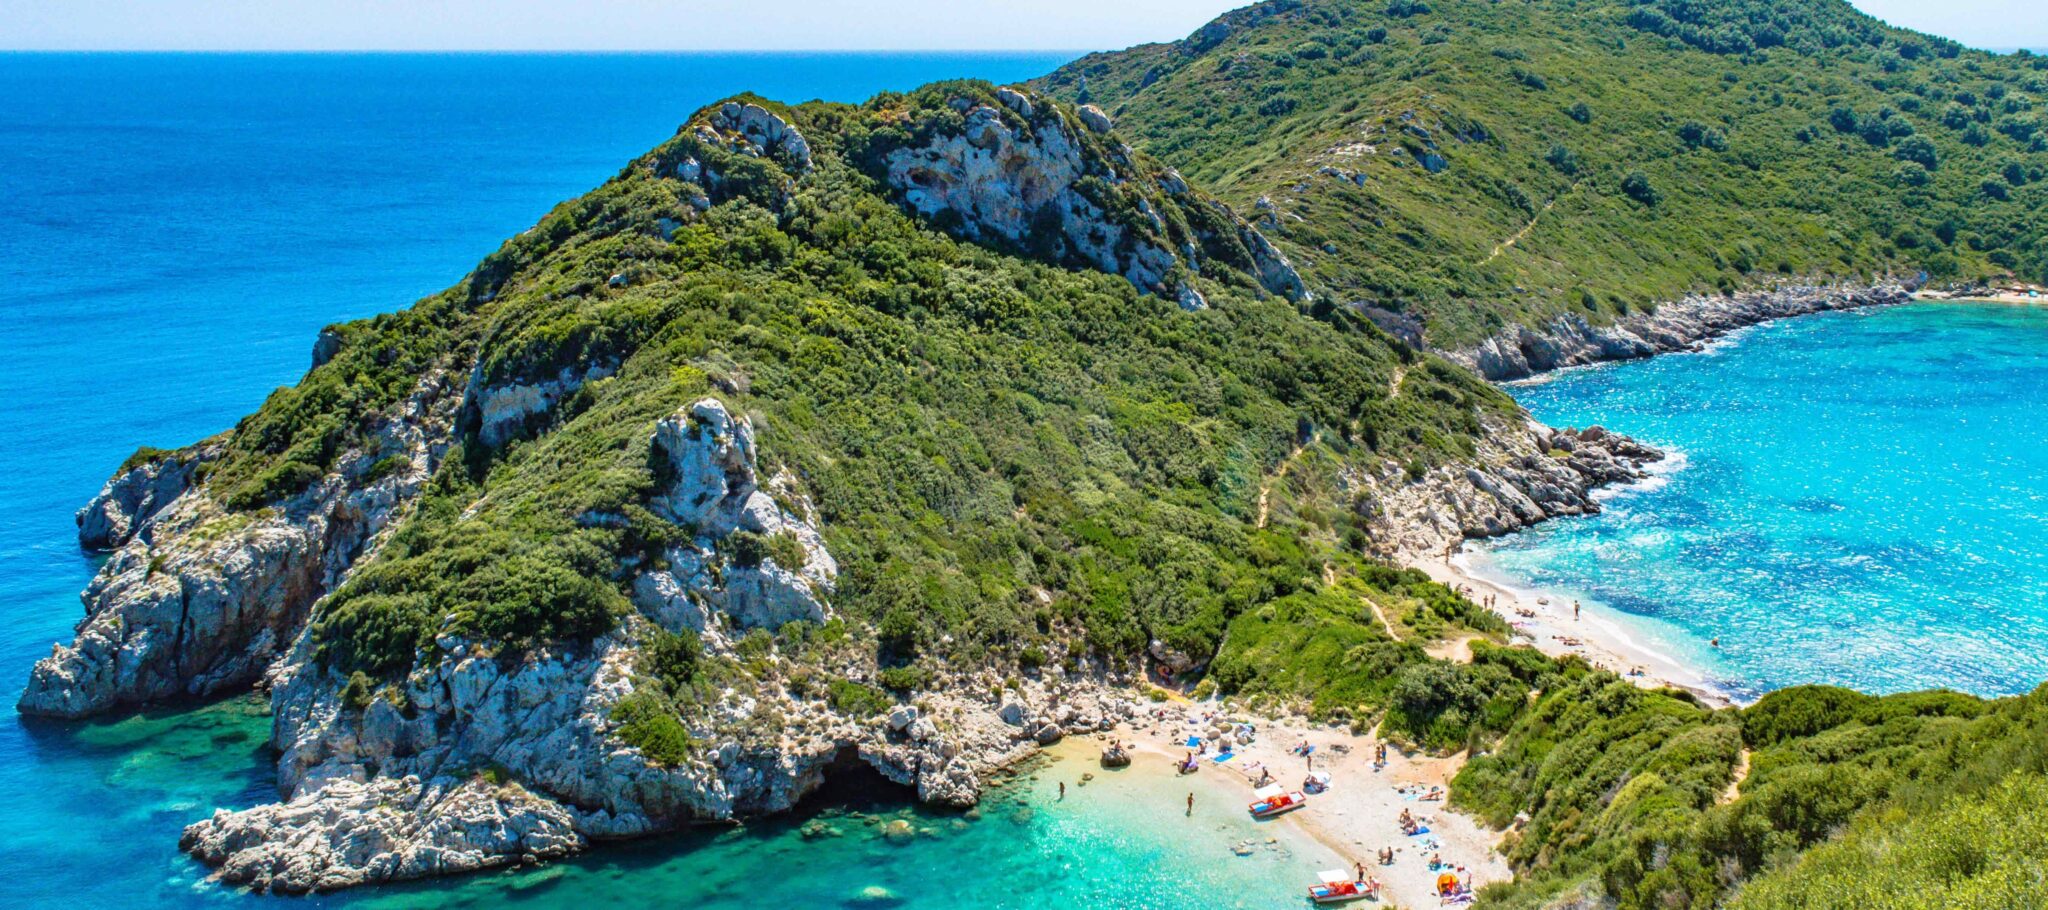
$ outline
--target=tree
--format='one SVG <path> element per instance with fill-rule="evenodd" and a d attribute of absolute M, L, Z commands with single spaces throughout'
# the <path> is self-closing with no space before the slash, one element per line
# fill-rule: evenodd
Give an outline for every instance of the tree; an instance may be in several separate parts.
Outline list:
<path fill-rule="evenodd" d="M 1647 206 L 1655 207 L 1661 200 L 1661 195 L 1650 183 L 1647 177 L 1639 171 L 1632 171 L 1623 180 L 1621 184 L 1622 191 L 1631 198 Z"/>
<path fill-rule="evenodd" d="M 1925 137 L 1913 136 L 1902 141 L 1894 150 L 1893 154 L 1895 158 L 1903 162 L 1915 162 L 1928 171 L 1937 170 L 1939 162 L 1939 154 L 1935 145 Z"/>

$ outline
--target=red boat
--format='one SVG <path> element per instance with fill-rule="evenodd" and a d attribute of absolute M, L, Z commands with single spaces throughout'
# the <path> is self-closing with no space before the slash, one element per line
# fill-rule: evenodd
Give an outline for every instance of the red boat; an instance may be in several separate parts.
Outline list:
<path fill-rule="evenodd" d="M 1308 887 L 1308 896 L 1315 904 L 1334 904 L 1375 897 L 1379 888 L 1378 881 L 1354 879 L 1349 872 L 1342 870 L 1328 870 L 1318 873 L 1322 883 Z"/>
<path fill-rule="evenodd" d="M 1247 807 L 1254 818 L 1272 817 L 1302 807 L 1306 801 L 1305 795 L 1299 791 L 1284 791 L 1279 785 L 1270 785 L 1254 791 L 1255 800 Z"/>

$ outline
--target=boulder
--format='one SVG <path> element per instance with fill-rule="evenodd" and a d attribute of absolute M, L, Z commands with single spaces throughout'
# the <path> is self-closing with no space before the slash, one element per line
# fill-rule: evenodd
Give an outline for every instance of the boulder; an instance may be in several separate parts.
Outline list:
<path fill-rule="evenodd" d="M 1093 132 L 1105 134 L 1110 132 L 1113 128 L 1113 123 L 1110 117 L 1097 106 L 1090 104 L 1085 104 L 1078 107 L 1078 114 L 1083 124 Z"/>

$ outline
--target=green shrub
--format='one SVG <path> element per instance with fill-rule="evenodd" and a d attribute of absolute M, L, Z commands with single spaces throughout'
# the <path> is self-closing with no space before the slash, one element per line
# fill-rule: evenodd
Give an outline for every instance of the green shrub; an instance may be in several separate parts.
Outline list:
<path fill-rule="evenodd" d="M 873 687 L 845 679 L 834 679 L 827 685 L 827 701 L 835 711 L 856 719 L 871 717 L 888 711 L 893 703 L 885 693 Z"/>
<path fill-rule="evenodd" d="M 931 675 L 928 671 L 916 666 L 901 666 L 881 669 L 877 675 L 877 681 L 882 688 L 899 693 L 907 693 L 924 689 L 930 685 Z"/>
<path fill-rule="evenodd" d="M 655 694 L 637 691 L 622 698 L 611 708 L 611 719 L 619 726 L 617 732 L 620 739 L 628 745 L 638 748 L 649 761 L 662 767 L 678 767 L 690 758 L 694 744 L 688 732 L 667 702 Z"/>

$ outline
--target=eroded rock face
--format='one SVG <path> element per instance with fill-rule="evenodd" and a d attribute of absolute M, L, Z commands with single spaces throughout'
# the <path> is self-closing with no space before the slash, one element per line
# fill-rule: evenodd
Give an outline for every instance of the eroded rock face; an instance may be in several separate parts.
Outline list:
<path fill-rule="evenodd" d="M 120 706 L 232 692 L 253 682 L 298 636 L 313 603 L 334 585 L 413 499 L 447 446 L 455 406 L 442 377 L 437 373 L 424 379 L 411 397 L 376 427 L 369 445 L 338 458 L 335 472 L 304 492 L 260 513 L 229 513 L 189 484 L 163 507 L 121 506 L 138 486 L 154 497 L 166 492 L 164 473 L 143 484 L 136 470 L 115 479 L 87 511 L 96 530 L 104 517 L 105 540 L 120 544 L 82 594 L 87 613 L 70 645 L 60 644 L 34 667 L 16 709 L 29 714 L 77 718 Z M 404 459 L 403 468 L 371 477 L 370 467 L 394 455 Z M 116 517 L 128 520 L 127 530 L 115 534 Z"/>
<path fill-rule="evenodd" d="M 1052 102 L 1003 87 L 993 105 L 965 97 L 954 100 L 966 123 L 958 133 L 934 135 L 923 145 L 889 151 L 883 177 L 905 206 L 965 239 L 1034 251 L 1063 263 L 1086 266 L 1124 277 L 1140 290 L 1189 301 L 1173 271 L 1180 266 L 1197 275 L 1218 267 L 1243 268 L 1266 290 L 1299 300 L 1308 294 L 1297 271 L 1266 238 L 1219 203 L 1197 201 L 1179 176 L 1168 170 L 1146 178 L 1128 148 L 1098 149 Z M 1084 107 L 1074 115 L 1089 133 L 1107 134 L 1112 124 L 1100 110 Z M 1210 206 L 1191 221 L 1183 211 L 1168 217 L 1167 207 Z M 1129 185 L 1138 191 L 1131 199 L 1107 189 Z"/>
<path fill-rule="evenodd" d="M 807 141 L 798 130 L 782 118 L 757 104 L 733 101 L 723 104 L 700 131 L 700 137 L 758 157 L 770 157 L 799 174 L 809 170 L 811 163 L 811 151 Z"/>
<path fill-rule="evenodd" d="M 1721 296 L 1692 296 L 1659 305 L 1649 312 L 1635 311 L 1606 326 L 1595 326 L 1576 314 L 1559 317 L 1541 331 L 1515 325 L 1475 347 L 1446 355 L 1492 380 L 1512 380 L 1563 367 L 1613 360 L 1636 359 L 1664 352 L 1696 350 L 1707 341 L 1742 327 L 1789 316 L 1907 302 L 1914 288 L 1903 283 L 1872 286 L 1800 285 Z"/>
<path fill-rule="evenodd" d="M 540 380 L 489 384 L 484 381 L 480 364 L 467 386 L 465 410 L 479 441 L 486 446 L 495 447 L 526 433 L 531 422 L 543 418 L 586 383 L 609 376 L 615 370 L 611 364 L 588 364 L 562 369 L 553 377 Z"/>
<path fill-rule="evenodd" d="M 1662 459 L 1664 454 L 1631 438 L 1596 427 L 1583 431 L 1554 430 L 1531 420 L 1516 422 L 1493 420 L 1488 421 L 1475 462 L 1437 467 L 1411 481 L 1400 468 L 1389 464 L 1380 474 L 1355 474 L 1346 479 L 1363 505 L 1377 545 L 1388 557 L 1441 556 L 1454 541 L 1506 534 L 1550 518 L 1599 512 L 1599 488 L 1643 480 L 1650 465 Z"/>
<path fill-rule="evenodd" d="M 87 550 L 109 550 L 127 543 L 147 521 L 191 488 L 196 470 L 216 454 L 217 446 L 203 445 L 192 449 L 151 459 L 119 473 L 109 480 L 92 500 L 76 514 L 80 545 Z"/>
<path fill-rule="evenodd" d="M 658 621 L 671 628 L 688 627 L 698 632 L 713 631 L 727 622 L 740 629 L 775 628 L 793 620 L 823 621 L 830 615 L 824 600 L 835 584 L 838 567 L 812 521 L 792 510 L 812 513 L 789 477 L 777 477 L 764 489 L 757 475 L 754 430 L 749 420 L 732 415 L 719 400 L 706 397 L 658 423 L 650 446 L 667 473 L 665 489 L 651 504 L 655 513 L 695 532 L 692 540 L 667 551 L 667 568 L 642 574 L 635 584 L 635 599 Z M 743 550 L 762 541 L 787 543 L 765 554 Z M 801 555 L 801 565 L 782 564 L 791 552 Z M 744 541 L 735 534 L 752 535 Z"/>
<path fill-rule="evenodd" d="M 308 659 L 312 648 L 303 638 L 271 676 L 282 803 L 216 814 L 187 828 L 182 844 L 228 882 L 290 893 L 464 871 L 571 853 L 594 839 L 643 835 L 698 822 L 785 811 L 816 789 L 835 766 L 854 757 L 933 803 L 967 807 L 980 798 L 984 776 L 1029 754 L 1050 725 L 1060 734 L 1099 730 L 1133 714 L 1133 703 L 1085 685 L 1027 681 L 1009 692 L 1013 710 L 1031 719 L 1028 731 L 1005 723 L 994 705 L 965 694 L 1000 688 L 995 671 L 948 683 L 891 716 L 849 717 L 788 689 L 774 670 L 758 687 L 729 690 L 689 725 L 698 746 L 684 763 L 665 768 L 620 739 L 611 711 L 641 683 L 634 671 L 645 620 L 637 618 L 588 645 L 544 648 L 507 660 L 478 643 L 442 636 L 443 660 L 419 668 L 360 708 L 343 702 L 340 679 Z"/>

